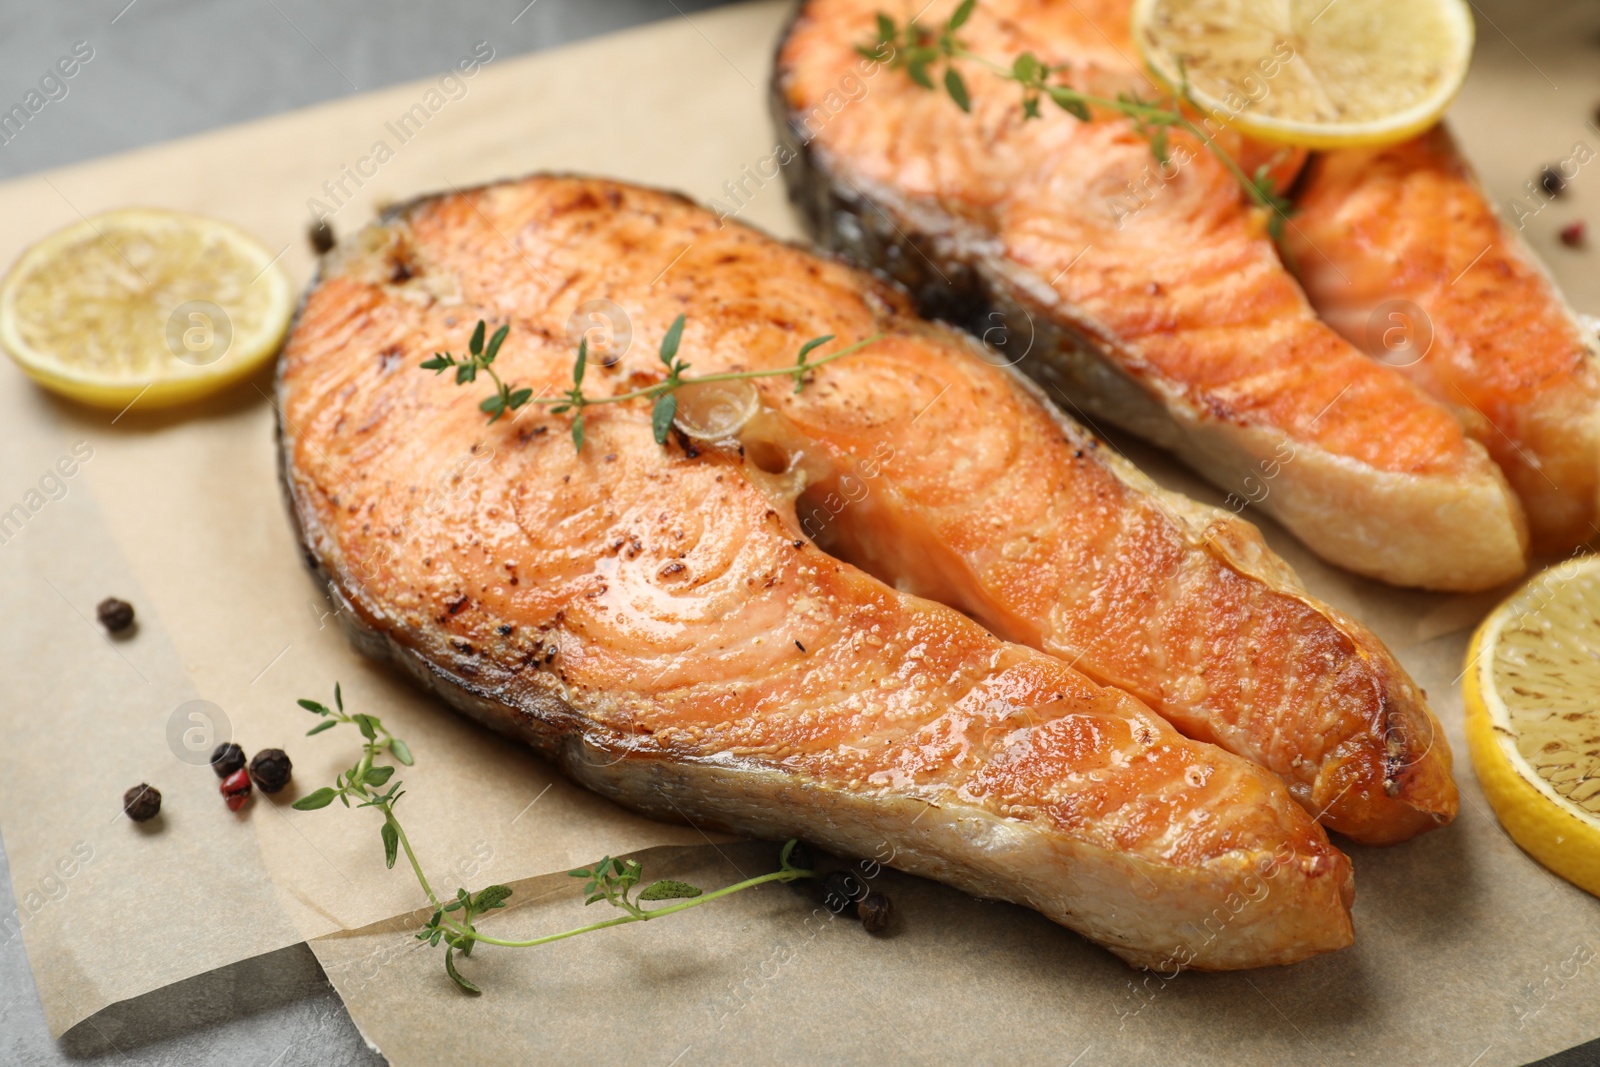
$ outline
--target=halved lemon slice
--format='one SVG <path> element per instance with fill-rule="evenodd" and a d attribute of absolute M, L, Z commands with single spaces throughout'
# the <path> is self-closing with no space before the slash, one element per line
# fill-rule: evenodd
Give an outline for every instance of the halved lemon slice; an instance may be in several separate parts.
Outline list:
<path fill-rule="evenodd" d="M 47 388 L 89 405 L 122 408 L 137 399 L 142 407 L 170 405 L 213 393 L 260 368 L 280 347 L 295 304 L 289 282 L 270 251 L 234 226 L 211 219 L 164 210 L 125 209 L 104 213 L 50 235 L 28 249 L 0 285 L 0 343 L 29 376 Z"/>
<path fill-rule="evenodd" d="M 1459 90 L 1469 66 L 1474 39 L 1473 17 L 1465 0 L 1135 0 L 1132 33 L 1153 73 L 1175 90 L 1186 84 L 1194 101 L 1218 119 L 1258 139 L 1315 148 L 1391 143 L 1411 136 L 1436 123 Z"/>
<path fill-rule="evenodd" d="M 1485 619 L 1471 643 L 1463 683 L 1469 751 L 1481 785 L 1504 828 L 1523 849 L 1555 873 L 1594 894 L 1600 895 L 1600 556 L 1587 556 L 1554 566 L 1532 580 Z"/>

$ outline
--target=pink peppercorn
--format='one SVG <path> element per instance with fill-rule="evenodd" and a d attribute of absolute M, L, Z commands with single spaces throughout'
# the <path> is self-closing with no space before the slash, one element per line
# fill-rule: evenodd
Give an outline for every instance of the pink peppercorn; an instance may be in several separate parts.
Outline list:
<path fill-rule="evenodd" d="M 253 788 L 249 774 L 242 767 L 223 780 L 220 787 L 221 792 L 229 809 L 236 812 L 240 810 L 250 798 Z"/>

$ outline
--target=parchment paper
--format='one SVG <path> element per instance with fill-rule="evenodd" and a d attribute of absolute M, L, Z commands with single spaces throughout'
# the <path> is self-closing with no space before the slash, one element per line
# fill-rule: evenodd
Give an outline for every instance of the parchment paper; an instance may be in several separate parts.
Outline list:
<path fill-rule="evenodd" d="M 0 509 L 39 501 L 22 530 L 0 544 L 6 745 L 0 747 L 0 817 L 30 959 L 55 1033 L 120 999 L 309 937 L 363 1031 L 397 1064 L 484 1060 L 501 1051 L 528 1061 L 597 1041 L 661 1064 L 787 1058 L 841 1062 L 1296 1062 L 1519 1063 L 1600 1034 L 1600 904 L 1530 862 L 1497 828 L 1466 765 L 1457 677 L 1469 629 L 1496 599 L 1395 592 L 1323 567 L 1268 522 L 1263 529 L 1315 592 L 1374 627 L 1428 691 L 1456 752 L 1464 811 L 1454 826 L 1390 851 L 1351 849 L 1357 868 L 1356 948 L 1286 969 L 1165 981 L 1136 972 L 1032 913 L 885 873 L 901 917 L 887 942 L 812 916 L 814 904 L 784 886 L 758 890 L 676 919 L 526 951 L 481 951 L 470 963 L 490 992 L 475 1000 L 454 995 L 434 953 L 412 950 L 409 877 L 382 869 L 375 823 L 341 809 L 301 814 L 260 795 L 242 817 L 225 811 L 209 768 L 183 761 L 205 730 L 186 701 L 211 701 L 246 748 L 287 747 L 302 790 L 325 783 L 353 750 L 339 732 L 308 740 L 295 696 L 325 697 L 339 678 L 352 705 L 381 714 L 417 751 L 406 823 L 429 867 L 447 884 L 513 881 L 523 905 L 491 920 L 496 932 L 545 932 L 583 920 L 564 868 L 608 852 L 701 842 L 699 850 L 649 852 L 655 870 L 718 884 L 771 865 L 765 846 L 707 847 L 698 831 L 642 821 L 557 779 L 536 760 L 470 726 L 349 650 L 299 561 L 277 492 L 264 379 L 195 412 L 98 414 L 55 401 L 0 366 Z M 386 138 L 394 149 L 331 219 L 347 235 L 384 201 L 543 168 L 599 172 L 716 198 L 780 237 L 799 235 L 778 181 L 761 177 L 775 146 L 763 96 L 770 55 L 787 3 L 759 3 L 679 20 L 524 60 L 495 59 L 451 94 L 428 98 L 431 80 L 0 186 L 0 261 L 79 215 L 136 202 L 217 214 L 259 235 L 301 284 L 312 263 L 302 236 L 309 208 Z M 1476 71 L 1452 118 L 1496 197 L 1517 196 L 1526 177 L 1600 139 L 1588 122 L 1596 88 L 1593 7 L 1573 2 L 1541 10 L 1483 4 Z M 1578 307 L 1600 311 L 1593 261 L 1556 243 L 1556 229 L 1600 206 L 1586 170 L 1526 226 Z M 111 593 L 135 602 L 142 622 L 130 640 L 106 641 L 92 622 L 94 602 Z M 119 815 L 121 790 L 143 779 L 166 794 L 162 822 L 142 830 Z M 1159 481 L 1209 501 L 1220 497 L 1155 452 L 1114 440 Z M 423 129 L 400 146 L 386 126 L 420 102 L 443 98 Z M 80 440 L 93 455 L 58 468 Z"/>

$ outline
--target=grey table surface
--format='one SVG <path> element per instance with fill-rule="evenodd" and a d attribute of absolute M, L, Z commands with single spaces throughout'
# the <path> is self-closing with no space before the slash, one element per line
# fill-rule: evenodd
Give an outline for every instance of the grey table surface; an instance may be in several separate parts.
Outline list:
<path fill-rule="evenodd" d="M 55 60 L 82 40 L 94 48 L 92 75 L 68 82 L 67 94 L 0 148 L 0 180 L 133 148 L 437 73 L 455 62 L 462 43 L 489 39 L 501 55 L 522 54 L 661 18 L 686 18 L 726 0 L 396 0 L 378 6 L 310 0 L 101 0 L 57 4 L 0 0 L 0 102 L 18 101 Z M 378 1065 L 385 1059 L 367 1048 L 309 949 L 300 945 L 212 972 L 102 1012 L 58 1041 L 49 1036 L 20 935 L 0 942 L 0 1064 L 36 1065 L 110 1063 L 132 1067 L 225 1063 L 238 1067 Z M 1548 1067 L 1600 1064 L 1600 1041 L 1541 1062 Z M 8 866 L 0 843 L 0 916 L 15 911 Z"/>

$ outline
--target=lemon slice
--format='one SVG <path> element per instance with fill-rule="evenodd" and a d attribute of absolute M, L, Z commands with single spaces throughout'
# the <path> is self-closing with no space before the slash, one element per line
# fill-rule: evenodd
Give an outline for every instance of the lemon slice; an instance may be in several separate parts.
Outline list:
<path fill-rule="evenodd" d="M 255 371 L 280 348 L 295 303 L 289 282 L 270 251 L 236 228 L 216 220 L 164 210 L 124 209 L 99 215 L 51 235 L 29 248 L 0 285 L 0 343 L 28 376 L 45 387 L 83 403 L 120 409 L 138 399 L 141 407 L 171 405 L 213 393 Z"/>
<path fill-rule="evenodd" d="M 1463 683 L 1469 751 L 1480 782 L 1503 827 L 1524 850 L 1555 873 L 1594 894 L 1600 895 L 1600 556 L 1588 556 L 1552 567 L 1531 581 L 1487 618 L 1471 642 Z"/>
<path fill-rule="evenodd" d="M 1175 90 L 1186 82 L 1194 102 L 1219 119 L 1258 139 L 1315 148 L 1384 144 L 1402 140 L 1434 124 L 1448 107 L 1466 77 L 1474 40 L 1473 16 L 1464 0 L 1136 0 L 1131 31 L 1153 73 Z"/>

